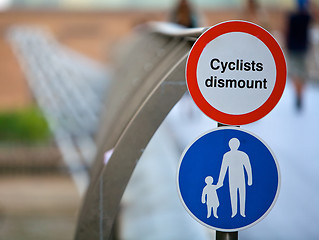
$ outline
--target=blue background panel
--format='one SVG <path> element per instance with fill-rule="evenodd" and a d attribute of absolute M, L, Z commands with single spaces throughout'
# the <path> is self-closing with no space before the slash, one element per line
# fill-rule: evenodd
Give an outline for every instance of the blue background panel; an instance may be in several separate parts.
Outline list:
<path fill-rule="evenodd" d="M 219 128 L 205 134 L 196 140 L 184 153 L 181 160 L 178 175 L 178 184 L 180 195 L 185 207 L 195 219 L 207 226 L 215 229 L 227 231 L 234 231 L 251 226 L 263 218 L 273 206 L 278 194 L 280 185 L 280 176 L 278 166 L 275 158 L 270 149 L 266 146 L 264 142 L 248 132 L 238 129 L 240 128 Z M 235 217 L 231 218 L 231 206 L 228 179 L 228 170 L 225 177 L 223 186 L 217 190 L 220 204 L 217 213 L 219 217 L 217 220 L 213 215 L 207 219 L 207 211 L 206 204 L 201 203 L 202 190 L 206 186 L 205 179 L 208 176 L 212 176 L 214 180 L 213 184 L 216 185 L 221 167 L 223 155 L 230 150 L 228 143 L 231 138 L 235 138 L 239 139 L 240 143 L 238 150 L 245 152 L 249 157 L 252 170 L 252 176 L 253 182 L 251 186 L 246 185 L 246 217 L 242 217 L 239 213 L 240 209 L 238 203 L 238 213 Z M 247 175 L 245 171 L 246 182 L 247 184 Z"/>

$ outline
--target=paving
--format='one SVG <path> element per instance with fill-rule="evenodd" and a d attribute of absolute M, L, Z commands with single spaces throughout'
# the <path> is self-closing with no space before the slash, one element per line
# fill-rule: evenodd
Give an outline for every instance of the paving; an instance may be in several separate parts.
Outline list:
<path fill-rule="evenodd" d="M 80 198 L 77 192 L 76 187 L 72 181 L 68 176 L 50 174 L 46 176 L 42 175 L 21 175 L 1 176 L 0 181 L 0 239 L 11 240 L 35 240 L 39 239 L 54 240 L 68 240 L 73 238 L 77 218 L 77 214 L 80 204 Z"/>

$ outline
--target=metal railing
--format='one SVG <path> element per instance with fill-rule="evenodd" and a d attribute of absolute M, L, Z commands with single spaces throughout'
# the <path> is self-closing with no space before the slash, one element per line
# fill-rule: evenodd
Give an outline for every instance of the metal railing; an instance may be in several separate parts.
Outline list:
<path fill-rule="evenodd" d="M 110 93 L 105 110 L 105 116 L 102 121 L 103 125 L 98 138 L 98 151 L 92 171 L 91 180 L 80 214 L 75 239 L 109 239 L 110 237 L 122 196 L 136 164 L 152 136 L 171 109 L 186 91 L 184 72 L 188 53 L 195 39 L 202 33 L 203 29 L 183 29 L 177 26 L 166 24 L 152 23 L 139 29 L 132 44 L 126 50 L 121 57 L 124 60 L 119 67 L 119 73 L 110 89 Z M 105 152 L 114 149 L 110 159 L 104 159 Z"/>
<path fill-rule="evenodd" d="M 153 22 L 137 27 L 129 40 L 116 54 L 115 66 L 112 77 L 112 81 L 107 81 L 107 76 L 103 69 L 59 44 L 45 31 L 33 27 L 19 26 L 9 29 L 8 38 L 15 51 L 26 75 L 29 84 L 39 105 L 44 113 L 66 164 L 81 194 L 87 189 L 79 215 L 75 239 L 112 239 L 113 226 L 116 218 L 123 194 L 134 169 L 144 150 L 152 137 L 169 112 L 187 90 L 184 75 L 187 55 L 194 42 L 204 30 L 203 28 L 187 29 L 173 24 Z M 106 158 L 106 152 L 112 153 Z M 82 166 L 88 166 L 84 170 Z"/>
<path fill-rule="evenodd" d="M 112 229 L 120 205 L 121 199 L 132 173 L 147 144 L 161 123 L 173 107 L 186 91 L 185 77 L 184 75 L 187 55 L 197 37 L 203 32 L 203 28 L 193 29 L 186 29 L 170 24 L 151 23 L 138 29 L 131 43 L 119 57 L 121 60 L 113 84 L 110 88 L 110 93 L 106 101 L 105 114 L 101 121 L 102 125 L 98 138 L 98 150 L 91 173 L 91 181 L 83 203 L 79 218 L 75 239 L 110 239 L 112 235 Z M 110 159 L 104 159 L 105 152 L 114 149 Z"/>

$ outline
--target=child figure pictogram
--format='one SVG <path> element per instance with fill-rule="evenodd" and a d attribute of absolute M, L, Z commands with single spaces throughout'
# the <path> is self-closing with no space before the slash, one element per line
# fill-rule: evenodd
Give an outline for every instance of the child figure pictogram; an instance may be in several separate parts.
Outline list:
<path fill-rule="evenodd" d="M 202 193 L 202 197 L 201 199 L 202 203 L 207 205 L 207 218 L 211 217 L 211 213 L 213 209 L 213 214 L 215 218 L 218 218 L 217 211 L 217 210 L 219 206 L 219 201 L 217 193 L 217 189 L 220 188 L 216 185 L 213 185 L 213 177 L 211 176 L 207 176 L 205 179 L 206 185 L 203 190 Z"/>

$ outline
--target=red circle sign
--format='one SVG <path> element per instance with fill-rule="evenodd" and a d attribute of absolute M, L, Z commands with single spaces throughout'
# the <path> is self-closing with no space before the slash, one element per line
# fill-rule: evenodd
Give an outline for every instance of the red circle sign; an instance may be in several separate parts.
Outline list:
<path fill-rule="evenodd" d="M 287 72 L 285 58 L 279 45 L 272 35 L 258 25 L 244 21 L 228 21 L 216 25 L 210 28 L 200 36 L 194 44 L 189 54 L 186 67 L 186 77 L 188 89 L 196 105 L 209 117 L 221 123 L 231 125 L 242 125 L 254 122 L 260 119 L 269 113 L 276 105 L 280 99 L 285 87 Z"/>

